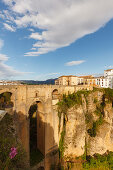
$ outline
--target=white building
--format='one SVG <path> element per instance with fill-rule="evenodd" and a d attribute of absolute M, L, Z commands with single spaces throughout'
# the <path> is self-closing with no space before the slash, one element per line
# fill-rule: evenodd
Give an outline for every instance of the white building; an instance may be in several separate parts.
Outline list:
<path fill-rule="evenodd" d="M 113 69 L 107 69 L 109 70 L 104 70 L 104 77 L 108 79 L 109 83 L 109 88 L 113 88 Z"/>
<path fill-rule="evenodd" d="M 113 76 L 113 69 L 107 69 L 109 70 L 104 70 L 104 77 Z"/>
<path fill-rule="evenodd" d="M 102 77 L 97 77 L 96 82 L 96 83 L 99 87 L 108 88 L 109 86 L 109 82 L 108 78 Z"/>
<path fill-rule="evenodd" d="M 97 77 L 96 80 L 96 84 L 101 87 L 106 88 L 113 88 L 113 69 L 107 69 L 109 70 L 104 70 L 104 76 L 102 77 Z"/>
<path fill-rule="evenodd" d="M 12 81 L 0 80 L 0 85 L 19 85 L 22 84 L 18 81 Z"/>

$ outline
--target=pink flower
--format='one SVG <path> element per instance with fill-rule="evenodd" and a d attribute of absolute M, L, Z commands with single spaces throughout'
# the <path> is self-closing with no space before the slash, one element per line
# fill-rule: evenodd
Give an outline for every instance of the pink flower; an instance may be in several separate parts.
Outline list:
<path fill-rule="evenodd" d="M 10 149 L 12 150 L 11 151 L 9 155 L 11 159 L 15 157 L 17 153 L 17 149 L 14 147 Z"/>

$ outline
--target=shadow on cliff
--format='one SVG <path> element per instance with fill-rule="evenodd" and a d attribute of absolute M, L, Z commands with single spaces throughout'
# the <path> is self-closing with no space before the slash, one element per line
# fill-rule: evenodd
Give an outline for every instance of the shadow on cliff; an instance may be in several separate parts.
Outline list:
<path fill-rule="evenodd" d="M 50 124 L 45 122 L 44 121 L 42 116 L 39 115 L 41 114 L 37 114 L 37 119 L 33 119 L 32 122 L 33 123 L 30 127 L 30 118 L 29 118 L 21 112 L 18 112 L 18 114 L 15 110 L 14 114 L 14 118 L 16 125 L 17 133 L 20 140 L 27 153 L 27 156 L 30 164 L 31 161 L 31 165 L 35 165 L 34 167 L 36 168 L 36 167 L 40 169 L 41 168 L 48 170 L 56 168 L 59 162 L 59 157 L 58 146 L 55 141 L 54 136 L 54 131 Z M 31 166 L 30 170 L 31 168 L 32 170 L 33 166 Z M 35 129 L 32 129 L 33 128 Z"/>

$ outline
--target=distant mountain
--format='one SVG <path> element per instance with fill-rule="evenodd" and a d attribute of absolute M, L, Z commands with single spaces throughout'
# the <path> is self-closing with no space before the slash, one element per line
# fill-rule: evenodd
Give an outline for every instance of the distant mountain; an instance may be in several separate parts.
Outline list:
<path fill-rule="evenodd" d="M 57 78 L 53 79 L 49 79 L 44 81 L 40 81 L 30 80 L 21 80 L 20 82 L 23 84 L 34 85 L 45 84 L 49 84 L 54 85 L 55 83 L 55 81 Z"/>

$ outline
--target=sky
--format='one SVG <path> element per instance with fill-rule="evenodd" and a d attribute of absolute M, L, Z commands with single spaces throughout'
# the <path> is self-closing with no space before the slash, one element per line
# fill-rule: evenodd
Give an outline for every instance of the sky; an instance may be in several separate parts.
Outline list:
<path fill-rule="evenodd" d="M 44 0 L 0 0 L 0 79 L 15 80 L 45 80 L 51 78 L 56 78 L 62 75 L 78 75 L 78 76 L 91 74 L 97 76 L 102 75 L 105 69 L 113 68 L 113 0 Z"/>

